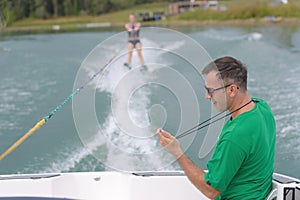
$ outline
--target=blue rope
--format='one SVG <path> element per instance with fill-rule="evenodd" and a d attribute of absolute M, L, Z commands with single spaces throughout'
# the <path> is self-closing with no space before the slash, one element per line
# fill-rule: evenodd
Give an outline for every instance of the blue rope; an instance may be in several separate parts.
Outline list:
<path fill-rule="evenodd" d="M 53 110 L 50 112 L 48 116 L 46 116 L 43 118 L 45 121 L 46 122 L 54 115 L 67 103 L 77 94 L 83 89 L 95 78 L 109 65 L 116 56 L 117 55 L 115 55 L 98 71 L 84 84 L 78 88 L 71 94 L 60 104 Z"/>
<path fill-rule="evenodd" d="M 45 122 L 46 122 L 58 111 L 67 103 L 77 94 L 79 93 L 80 89 L 77 89 L 71 94 L 60 104 L 52 111 L 51 111 L 49 115 L 44 117 Z"/>

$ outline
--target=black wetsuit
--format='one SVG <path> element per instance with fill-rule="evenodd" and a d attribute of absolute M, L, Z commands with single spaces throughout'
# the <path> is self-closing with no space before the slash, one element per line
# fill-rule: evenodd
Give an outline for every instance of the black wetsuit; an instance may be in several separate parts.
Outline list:
<path fill-rule="evenodd" d="M 132 44 L 133 44 L 134 49 L 136 46 L 136 44 L 140 43 L 139 36 L 139 30 L 134 30 L 135 26 L 135 24 L 129 24 L 129 26 L 131 29 L 131 31 L 128 31 L 129 40 L 127 41 Z"/>

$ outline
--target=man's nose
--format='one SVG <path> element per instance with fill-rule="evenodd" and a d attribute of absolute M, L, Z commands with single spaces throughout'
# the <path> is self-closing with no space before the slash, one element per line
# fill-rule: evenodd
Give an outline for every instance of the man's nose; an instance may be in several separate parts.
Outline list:
<path fill-rule="evenodd" d="M 211 96 L 208 92 L 207 90 L 205 93 L 205 98 L 207 99 L 211 99 Z"/>

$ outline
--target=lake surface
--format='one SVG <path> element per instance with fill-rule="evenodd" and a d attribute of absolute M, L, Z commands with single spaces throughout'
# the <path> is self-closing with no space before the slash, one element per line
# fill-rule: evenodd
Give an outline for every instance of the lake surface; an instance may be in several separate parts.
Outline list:
<path fill-rule="evenodd" d="M 51 111 L 79 86 L 86 82 L 94 74 L 109 63 L 106 68 L 77 95 L 57 113 L 39 130 L 0 163 L 0 174 L 84 171 L 122 170 L 175 170 L 179 168 L 166 153 L 162 151 L 154 134 L 155 128 L 161 126 L 175 134 L 182 129 L 210 117 L 214 113 L 209 102 L 204 99 L 203 81 L 193 65 L 193 61 L 203 64 L 210 58 L 214 59 L 226 55 L 231 55 L 241 60 L 248 68 L 249 73 L 248 88 L 251 95 L 262 98 L 268 102 L 274 113 L 277 125 L 277 135 L 275 165 L 275 171 L 300 178 L 300 107 L 300 28 L 291 26 L 241 27 L 215 27 L 211 26 L 182 28 L 175 31 L 143 28 L 141 32 L 141 39 L 144 45 L 143 54 L 149 71 L 139 71 L 139 63 L 135 51 L 132 59 L 133 70 L 122 67 L 127 58 L 126 49 L 127 36 L 125 32 L 110 31 L 98 32 L 52 33 L 46 34 L 0 35 L 0 153 L 4 152 L 8 147 Z M 205 129 L 183 141 L 187 153 L 195 163 L 204 168 L 211 154 L 201 154 L 200 149 L 209 131 Z M 91 125 L 92 121 L 87 113 L 90 108 L 96 111 L 92 115 L 96 117 L 97 125 Z M 200 117 L 183 117 L 188 109 L 194 110 Z M 190 89 L 192 95 L 189 102 L 181 100 Z M 89 95 L 94 95 L 92 100 L 84 98 Z M 124 127 L 129 124 L 136 127 Z M 95 92 L 90 94 L 84 91 Z"/>

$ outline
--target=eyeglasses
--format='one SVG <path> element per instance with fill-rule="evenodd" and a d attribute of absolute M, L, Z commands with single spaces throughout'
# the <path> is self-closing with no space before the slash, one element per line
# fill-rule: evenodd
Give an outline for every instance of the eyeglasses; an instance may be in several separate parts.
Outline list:
<path fill-rule="evenodd" d="M 229 87 L 231 84 L 232 86 L 232 83 L 215 89 L 211 88 L 209 88 L 205 87 L 206 90 L 210 97 L 211 96 L 212 96 L 215 91 Z"/>

